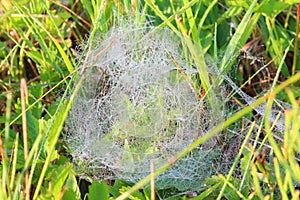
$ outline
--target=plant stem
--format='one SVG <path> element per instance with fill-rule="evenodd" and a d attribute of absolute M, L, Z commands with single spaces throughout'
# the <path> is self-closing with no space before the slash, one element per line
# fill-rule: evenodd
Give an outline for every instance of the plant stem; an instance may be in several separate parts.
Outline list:
<path fill-rule="evenodd" d="M 28 158 L 28 133 L 27 126 L 26 109 L 26 105 L 28 93 L 26 81 L 23 77 L 21 80 L 20 86 L 21 98 L 22 116 L 22 123 L 23 137 L 24 153 L 24 157 L 25 163 Z M 28 170 L 26 170 L 25 177 L 25 198 L 28 200 L 30 199 L 30 191 L 29 178 Z"/>
<path fill-rule="evenodd" d="M 296 25 L 296 32 L 295 41 L 294 52 L 293 59 L 292 74 L 293 76 L 295 73 L 297 61 L 298 44 L 299 40 L 298 39 L 299 30 L 299 26 L 300 10 L 300 4 L 299 2 L 297 10 Z"/>

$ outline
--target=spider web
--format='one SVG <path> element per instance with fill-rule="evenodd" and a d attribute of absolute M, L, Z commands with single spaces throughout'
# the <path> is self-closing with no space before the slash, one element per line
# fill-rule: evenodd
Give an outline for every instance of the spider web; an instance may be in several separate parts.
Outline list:
<path fill-rule="evenodd" d="M 65 137 L 78 173 L 84 178 L 90 178 L 100 180 L 107 180 L 119 178 L 135 183 L 150 174 L 150 160 L 154 163 L 156 169 L 167 162 L 180 151 L 184 149 L 196 139 L 203 135 L 210 129 L 224 118 L 222 111 L 218 112 L 210 107 L 206 99 L 200 99 L 191 86 L 193 75 L 187 74 L 188 79 L 183 77 L 170 58 L 167 52 L 171 54 L 181 66 L 185 66 L 185 62 L 181 55 L 180 41 L 174 40 L 175 36 L 168 30 L 157 31 L 146 24 L 142 25 L 134 25 L 130 23 L 126 23 L 113 28 L 101 42 L 95 41 L 94 46 L 100 45 L 92 50 L 86 59 L 90 62 L 84 64 L 84 69 L 81 73 L 85 78 L 71 110 L 67 122 L 69 132 Z M 220 151 L 216 144 L 216 139 L 212 138 L 185 157 L 177 162 L 168 170 L 156 178 L 156 188 L 161 189 L 174 187 L 180 190 L 196 190 L 201 188 L 204 179 L 219 170 L 221 166 L 212 167 L 214 160 L 218 158 Z"/>

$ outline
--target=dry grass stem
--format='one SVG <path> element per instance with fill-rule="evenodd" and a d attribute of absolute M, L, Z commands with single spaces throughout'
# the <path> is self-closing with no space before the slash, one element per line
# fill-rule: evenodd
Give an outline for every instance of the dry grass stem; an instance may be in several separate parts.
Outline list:
<path fill-rule="evenodd" d="M 150 160 L 150 167 L 151 179 L 150 183 L 151 189 L 151 200 L 155 200 L 155 177 L 154 173 L 155 169 L 154 168 L 154 164 L 152 160 Z"/>
<path fill-rule="evenodd" d="M 28 136 L 27 123 L 26 112 L 26 108 L 28 93 L 27 86 L 26 82 L 24 78 L 21 79 L 20 87 L 21 97 L 22 115 L 22 124 L 23 136 L 24 154 L 24 158 L 25 162 L 27 161 L 28 157 Z M 30 191 L 29 178 L 29 174 L 28 170 L 26 170 L 25 179 L 25 196 L 26 200 L 29 200 L 30 198 Z"/>

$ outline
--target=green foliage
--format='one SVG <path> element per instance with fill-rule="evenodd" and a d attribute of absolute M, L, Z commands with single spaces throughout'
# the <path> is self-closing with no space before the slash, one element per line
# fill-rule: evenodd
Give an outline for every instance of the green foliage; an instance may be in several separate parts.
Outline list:
<path fill-rule="evenodd" d="M 296 35 L 295 5 L 300 0 L 288 0 L 282 1 L 268 0 L 258 1 L 242 0 L 210 1 L 206 0 L 176 1 L 129 0 L 117 1 L 108 0 L 76 1 L 71 0 L 58 3 L 51 1 L 26 0 L 14 1 L 5 0 L 0 2 L 0 61 L 0 90 L 1 164 L 0 168 L 1 176 L 0 199 L 80 199 L 82 194 L 78 185 L 76 173 L 66 152 L 62 135 L 65 120 L 75 95 L 81 83 L 75 84 L 74 80 L 80 63 L 93 45 L 94 37 L 100 33 L 106 33 L 113 24 L 117 24 L 122 17 L 137 18 L 141 23 L 150 17 L 158 29 L 167 26 L 182 38 L 182 47 L 187 66 L 196 62 L 195 68 L 199 71 L 200 81 L 195 80 L 194 85 L 201 86 L 207 91 L 202 97 L 210 99 L 211 107 L 217 109 L 214 105 L 215 92 L 212 88 L 221 85 L 221 78 L 212 74 L 210 66 L 214 65 L 223 73 L 229 74 L 235 70 L 241 48 L 257 36 L 261 35 L 265 50 L 261 52 L 266 60 L 272 60 L 278 76 L 274 80 L 283 83 L 265 97 L 261 97 L 250 106 L 236 112 L 222 123 L 209 131 L 173 158 L 180 159 L 227 127 L 232 131 L 242 127 L 233 126 L 240 118 L 245 117 L 250 120 L 252 116 L 251 111 L 271 96 L 293 105 L 285 111 L 285 132 L 279 134 L 273 129 L 274 125 L 269 123 L 268 108 L 265 116 L 265 122 L 260 122 L 258 130 L 250 131 L 244 136 L 244 142 L 233 161 L 231 170 L 228 174 L 209 177 L 205 181 L 207 187 L 200 191 L 195 199 L 219 198 L 236 199 L 242 198 L 253 199 L 299 199 L 299 190 L 295 187 L 300 184 L 299 151 L 300 142 L 299 133 L 299 72 L 293 76 L 289 62 L 288 51 L 295 54 L 297 64 L 300 61 L 300 54 L 295 51 L 296 46 L 294 42 Z M 135 185 L 119 180 L 110 185 L 105 182 L 92 182 L 87 195 L 88 199 L 150 199 L 150 189 L 139 190 L 150 181 L 150 175 Z M 136 108 L 138 110 L 133 117 L 141 123 L 153 123 L 160 113 L 150 113 L 148 109 Z M 28 85 L 28 93 L 26 107 L 22 106 L 20 95 L 20 78 L 25 78 Z M 28 140 L 26 141 L 29 149 L 27 160 L 24 160 L 23 124 L 27 123 Z M 82 49 L 81 56 L 75 57 L 75 47 L 85 40 L 85 34 L 91 35 Z M 155 172 L 156 176 L 168 169 L 173 164 L 167 163 Z M 137 147 L 131 146 L 128 150 L 127 158 L 133 154 Z M 31 196 L 24 193 L 26 184 L 31 186 Z M 260 151 L 265 144 L 272 148 L 266 153 Z M 203 55 L 208 53 L 213 59 L 213 64 Z M 125 120 L 120 124 L 114 126 L 115 130 L 126 124 Z M 144 142 L 141 146 L 147 149 L 151 144 Z M 253 140 L 252 145 L 246 145 L 250 136 Z M 22 121 L 22 110 L 26 116 L 26 122 Z M 160 102 L 154 102 L 155 106 L 165 106 Z M 28 172 L 28 183 L 25 183 L 25 173 Z M 241 172 L 241 177 L 235 175 L 236 170 Z M 124 105 L 130 107 L 130 101 L 126 101 Z M 277 137 L 282 137 L 282 141 L 274 138 L 274 133 Z M 300 65 L 295 64 L 297 72 Z M 187 198 L 183 193 L 182 198 Z M 269 108 L 272 103 L 270 99 Z"/>
<path fill-rule="evenodd" d="M 88 193 L 85 198 L 85 199 L 96 200 L 100 199 L 103 200 L 112 200 L 116 198 L 121 194 L 126 192 L 127 190 L 131 188 L 132 184 L 126 182 L 119 179 L 117 180 L 116 180 L 112 186 L 107 184 L 104 180 L 99 183 L 98 181 L 93 181 L 89 187 L 89 189 Z M 149 189 L 144 189 L 144 190 L 133 192 L 128 198 L 128 199 L 133 200 L 143 200 L 150 199 Z M 74 199 L 74 196 L 65 193 L 63 199 Z"/>
<path fill-rule="evenodd" d="M 101 199 L 106 200 L 108 200 L 109 196 L 109 191 L 107 186 L 105 182 L 103 181 L 100 183 L 99 183 L 95 181 L 94 181 L 89 188 L 89 190 L 88 199 L 93 200 Z"/>
<path fill-rule="evenodd" d="M 28 174 L 28 182 L 24 185 L 33 185 L 31 198 L 48 198 L 57 199 L 61 196 L 65 186 L 66 181 L 70 179 L 73 167 L 69 162 L 69 160 L 58 154 L 56 145 L 64 122 L 67 115 L 66 109 L 67 102 L 60 99 L 51 104 L 56 93 L 49 93 L 57 88 L 63 87 L 64 78 L 73 70 L 76 65 L 73 55 L 69 50 L 71 46 L 68 34 L 70 30 L 66 23 L 70 19 L 71 15 L 65 11 L 61 12 L 59 7 L 50 11 L 50 7 L 53 8 L 53 4 L 47 4 L 42 1 L 32 1 L 30 2 L 11 2 L 10 9 L 4 11 L 10 15 L 2 15 L 1 18 L 5 23 L 1 25 L 0 30 L 4 34 L 2 39 L 6 39 L 12 48 L 2 48 L 1 55 L 4 59 L 1 63 L 1 68 L 4 69 L 1 82 L 1 91 L 6 90 L 1 96 L 1 102 L 4 96 L 7 100 L 6 106 L 7 110 L 6 115 L 1 114 L 1 118 L 5 123 L 5 128 L 1 132 L 4 150 L 2 154 L 2 165 L 1 172 L 2 176 L 1 199 L 10 199 L 29 198 L 29 194 L 23 191 L 24 179 L 25 174 Z M 19 81 L 21 77 L 27 77 L 28 83 L 32 82 L 28 88 L 28 95 L 25 94 L 26 103 L 25 108 L 21 103 Z M 27 140 L 23 142 L 24 136 L 19 136 L 23 131 L 20 125 L 25 123 L 27 124 L 27 131 L 28 135 Z M 28 158 L 24 162 L 25 150 L 24 143 L 26 143 L 29 149 Z M 26 121 L 22 123 L 21 116 L 23 109 L 26 116 Z M 69 89 L 65 87 L 65 92 L 62 98 L 65 98 Z M 9 111 L 12 107 L 13 112 Z M 49 100 L 49 104 L 45 103 Z"/>

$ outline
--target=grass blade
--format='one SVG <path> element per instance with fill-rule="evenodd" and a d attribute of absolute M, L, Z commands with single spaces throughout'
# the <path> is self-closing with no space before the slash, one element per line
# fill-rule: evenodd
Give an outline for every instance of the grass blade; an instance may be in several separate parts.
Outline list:
<path fill-rule="evenodd" d="M 59 137 L 65 121 L 68 115 L 68 112 L 71 108 L 71 106 L 76 95 L 81 85 L 82 81 L 84 77 L 82 77 L 76 85 L 76 86 L 72 95 L 69 101 L 67 102 L 61 101 L 59 107 L 58 105 L 57 111 L 54 117 L 53 125 L 51 127 L 49 134 L 53 139 L 53 140 L 50 147 L 50 152 L 54 151 L 56 143 Z M 50 163 L 50 158 L 52 157 L 51 155 L 47 155 L 47 157 L 40 175 L 35 192 L 33 198 L 33 199 L 37 199 L 46 171 L 47 170 Z M 70 89 L 68 87 L 66 91 Z M 66 94 L 66 92 L 65 91 L 65 96 Z"/>
<path fill-rule="evenodd" d="M 245 43 L 252 30 L 258 19 L 260 15 L 261 14 L 256 13 L 251 19 L 252 14 L 257 1 L 258 0 L 254 0 L 251 4 L 245 15 L 237 28 L 235 33 L 229 43 L 222 60 L 220 68 L 221 73 L 226 73 L 229 71 L 232 62 L 230 62 L 234 56 L 237 50 L 237 48 Z"/>

